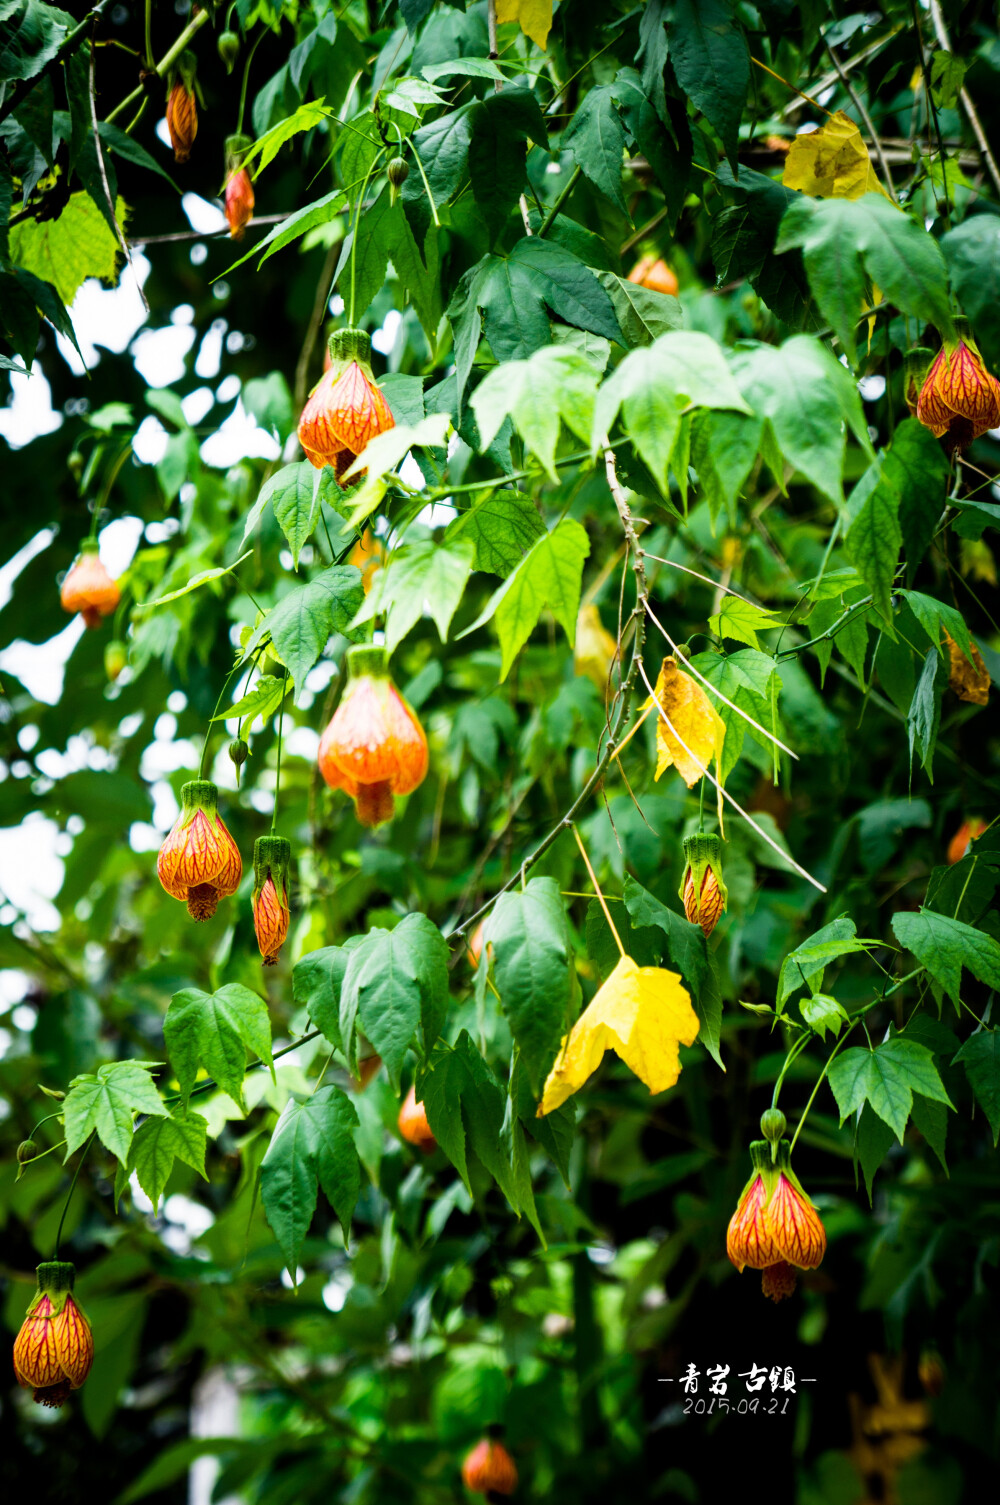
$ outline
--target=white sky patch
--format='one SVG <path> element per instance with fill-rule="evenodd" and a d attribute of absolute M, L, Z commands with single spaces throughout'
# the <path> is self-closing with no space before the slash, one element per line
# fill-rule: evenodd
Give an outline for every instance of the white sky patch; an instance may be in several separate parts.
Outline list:
<path fill-rule="evenodd" d="M 378 352 L 387 356 L 393 351 L 402 320 L 402 315 L 398 310 L 392 309 L 388 313 L 381 328 L 373 332 L 371 339 L 372 347 Z"/>
<path fill-rule="evenodd" d="M 192 327 L 184 325 L 171 325 L 163 328 L 143 330 L 132 344 L 131 351 L 136 369 L 148 386 L 155 388 L 166 387 L 182 379 L 185 374 L 185 358 L 195 342 L 196 334 Z"/>
<path fill-rule="evenodd" d="M 227 403 L 237 396 L 241 390 L 242 384 L 241 379 L 233 373 L 223 379 L 216 392 L 216 400 L 220 403 Z"/>
<path fill-rule="evenodd" d="M 142 520 L 133 516 L 115 518 L 105 526 L 99 535 L 99 547 L 100 557 L 113 579 L 118 579 L 130 565 L 137 549 L 144 529 Z"/>
<path fill-rule="evenodd" d="M 55 530 L 51 528 L 43 528 L 0 568 L 0 610 L 11 600 L 15 581 L 31 559 L 48 547 L 56 536 Z"/>
<path fill-rule="evenodd" d="M 0 433 L 12 449 L 20 449 L 41 435 L 52 433 L 62 426 L 63 418 L 52 406 L 50 385 L 37 361 L 32 363 L 30 376 L 11 373 L 12 398 L 9 406 L 0 408 Z"/>
<path fill-rule="evenodd" d="M 228 223 L 222 210 L 215 204 L 189 191 L 182 196 L 181 206 L 192 229 L 201 234 L 209 235 L 228 230 Z"/>
<path fill-rule="evenodd" d="M 242 459 L 252 457 L 274 460 L 280 456 L 280 447 L 275 439 L 257 424 L 255 419 L 247 414 L 240 399 L 232 413 L 214 434 L 201 445 L 201 457 L 205 464 L 220 469 L 227 469 Z"/>
<path fill-rule="evenodd" d="M 217 319 L 213 321 L 203 339 L 195 363 L 195 374 L 203 379 L 214 379 L 219 373 L 224 339 L 229 324 L 223 319 Z"/>
<path fill-rule="evenodd" d="M 132 260 L 134 275 L 126 269 L 117 288 L 107 289 L 95 278 L 88 278 L 80 288 L 69 311 L 84 359 L 84 365 L 71 342 L 62 335 L 56 334 L 58 349 L 75 375 L 82 375 L 85 369 L 94 369 L 100 358 L 99 347 L 119 355 L 127 348 L 148 317 L 138 288 L 145 284 L 151 269 L 150 261 L 139 251 L 135 251 Z"/>
<path fill-rule="evenodd" d="M 3 891 L 6 898 L 25 914 L 29 926 L 35 931 L 50 932 L 58 930 L 61 923 L 59 912 L 51 902 L 60 891 L 64 876 L 64 865 L 57 854 L 56 846 L 59 830 L 57 824 L 35 812 L 27 814 L 21 826 L 0 829 L 0 870 L 3 874 Z M 30 799 L 30 792 L 25 782 L 25 799 Z"/>
<path fill-rule="evenodd" d="M 288 755 L 300 757 L 309 762 L 313 762 L 317 758 L 320 738 L 318 733 L 310 727 L 297 726 L 285 737 L 285 750 Z"/>
<path fill-rule="evenodd" d="M 159 463 L 165 454 L 168 440 L 167 430 L 158 417 L 150 415 L 142 420 L 133 438 L 132 446 L 134 455 L 143 465 L 154 465 Z"/>
<path fill-rule="evenodd" d="M 18 639 L 0 653 L 0 668 L 19 679 L 33 699 L 45 704 L 56 705 L 62 694 L 66 663 L 86 629 L 81 617 L 76 615 L 61 633 L 41 644 L 34 644 Z"/>
<path fill-rule="evenodd" d="M 198 425 L 206 416 L 215 403 L 215 395 L 210 387 L 200 387 L 188 394 L 181 400 L 184 416 L 189 425 L 193 427 Z"/>

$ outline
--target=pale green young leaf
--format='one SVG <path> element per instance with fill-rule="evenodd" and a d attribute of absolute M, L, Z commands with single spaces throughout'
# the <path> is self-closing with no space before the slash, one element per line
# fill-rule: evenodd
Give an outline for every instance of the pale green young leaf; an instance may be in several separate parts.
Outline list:
<path fill-rule="evenodd" d="M 758 607 L 743 598 L 727 595 L 723 599 L 719 612 L 709 618 L 709 625 L 718 637 L 732 639 L 746 644 L 754 650 L 759 650 L 758 633 L 781 625 L 778 614 L 768 609 Z"/>
<path fill-rule="evenodd" d="M 451 621 L 460 602 L 473 567 L 474 547 L 471 538 L 459 536 L 450 541 L 417 543 L 393 552 L 390 563 L 376 574 L 370 590 L 352 623 L 353 628 L 377 616 L 384 616 L 385 645 L 392 652 L 425 613 L 435 622 L 442 642 L 446 642 Z"/>
<path fill-rule="evenodd" d="M 125 1166 L 133 1134 L 133 1122 L 136 1112 L 159 1117 L 169 1113 L 150 1075 L 149 1063 L 129 1060 L 104 1064 L 93 1074 L 81 1074 L 72 1080 L 63 1105 L 67 1160 L 93 1132 L 109 1151 Z"/>
<path fill-rule="evenodd" d="M 931 1050 L 917 1042 L 897 1035 L 872 1049 L 850 1048 L 836 1058 L 830 1068 L 828 1078 L 843 1122 L 866 1102 L 891 1129 L 900 1143 L 913 1103 L 913 1092 L 953 1108 L 941 1081 Z"/>
<path fill-rule="evenodd" d="M 559 480 L 554 461 L 561 421 L 586 444 L 590 439 L 595 395 L 599 377 L 590 361 L 573 349 L 550 345 L 521 361 L 508 361 L 488 373 L 470 399 L 480 434 L 480 451 L 485 451 L 494 439 L 505 417 L 511 416 L 528 449 L 536 455 L 553 481 Z"/>

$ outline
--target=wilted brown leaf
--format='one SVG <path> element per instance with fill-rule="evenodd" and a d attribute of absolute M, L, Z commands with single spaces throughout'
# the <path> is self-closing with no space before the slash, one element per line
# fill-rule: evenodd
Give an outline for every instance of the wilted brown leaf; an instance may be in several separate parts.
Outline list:
<path fill-rule="evenodd" d="M 945 632 L 950 664 L 949 686 L 962 701 L 985 706 L 989 701 L 990 676 L 978 647 L 973 642 L 971 661 L 955 641 Z"/>

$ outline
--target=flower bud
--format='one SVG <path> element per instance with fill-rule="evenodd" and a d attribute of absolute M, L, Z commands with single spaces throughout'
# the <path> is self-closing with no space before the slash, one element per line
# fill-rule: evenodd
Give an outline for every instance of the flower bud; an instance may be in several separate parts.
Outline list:
<path fill-rule="evenodd" d="M 468 1454 L 462 1466 L 462 1477 L 465 1485 L 472 1493 L 510 1495 L 517 1489 L 518 1473 L 513 1459 L 502 1442 L 492 1437 L 484 1437 Z"/>
<path fill-rule="evenodd" d="M 941 1394 L 944 1388 L 946 1376 L 945 1366 L 940 1354 L 934 1347 L 925 1347 L 920 1355 L 918 1363 L 918 1377 L 926 1394 L 935 1398 Z"/>
<path fill-rule="evenodd" d="M 338 481 L 373 438 L 396 425 L 385 397 L 375 382 L 370 363 L 371 342 L 368 335 L 358 329 L 342 329 L 331 335 L 329 343 L 331 364 L 311 393 L 299 420 L 298 437 L 307 458 L 318 469 L 331 465 Z"/>
<path fill-rule="evenodd" d="M 17 1162 L 22 1165 L 31 1161 L 37 1156 L 38 1152 L 37 1144 L 29 1138 L 21 1142 L 17 1147 L 16 1156 Z"/>
<path fill-rule="evenodd" d="M 288 868 L 291 855 L 290 843 L 284 838 L 273 835 L 257 838 L 254 848 L 254 883 L 252 903 L 255 930 L 264 966 L 275 965 L 287 935 L 290 921 L 287 886 Z"/>
<path fill-rule="evenodd" d="M 16 1378 L 22 1387 L 33 1390 L 36 1403 L 60 1408 L 72 1390 L 80 1388 L 86 1379 L 92 1365 L 94 1350 L 90 1324 L 72 1295 L 76 1268 L 69 1262 L 48 1262 L 37 1266 L 37 1289 L 15 1343 L 13 1356 Z"/>
<path fill-rule="evenodd" d="M 181 789 L 182 809 L 158 854 L 157 871 L 160 882 L 169 895 L 187 903 L 189 914 L 196 920 L 207 920 L 215 913 L 219 899 L 235 893 L 242 876 L 242 864 L 238 848 L 218 813 L 218 789 L 213 783 L 201 779 L 187 782 Z"/>
<path fill-rule="evenodd" d="M 229 29 L 219 35 L 217 43 L 218 54 L 226 69 L 227 74 L 231 74 L 240 52 L 240 43 L 238 35 Z"/>
<path fill-rule="evenodd" d="M 61 605 L 66 612 L 81 614 L 87 628 L 92 629 L 99 627 L 102 619 L 114 612 L 120 601 L 120 590 L 99 558 L 99 544 L 93 537 L 83 540 L 80 554 L 62 582 L 60 594 Z"/>
<path fill-rule="evenodd" d="M 760 1130 L 765 1139 L 773 1143 L 779 1141 L 785 1133 L 786 1125 L 785 1115 L 779 1109 L 771 1107 L 762 1114 L 760 1122 Z"/>
<path fill-rule="evenodd" d="M 409 175 L 409 166 L 404 158 L 396 157 L 389 161 L 386 170 L 389 183 L 396 188 L 402 187 Z"/>
<path fill-rule="evenodd" d="M 644 255 L 634 266 L 628 276 L 630 282 L 661 293 L 676 296 L 680 290 L 676 275 L 663 260 L 652 255 Z"/>
<path fill-rule="evenodd" d="M 115 638 L 105 647 L 104 660 L 105 673 L 110 681 L 116 682 L 127 663 L 128 653 L 126 644 Z"/>
<path fill-rule="evenodd" d="M 249 748 L 247 743 L 242 737 L 236 737 L 230 743 L 228 749 L 228 755 L 232 763 L 238 768 L 246 761 L 249 754 Z"/>
<path fill-rule="evenodd" d="M 949 865 L 955 864 L 967 855 L 973 841 L 978 839 L 987 829 L 987 823 L 977 816 L 962 822 L 948 844 L 946 859 Z"/>
<path fill-rule="evenodd" d="M 180 164 L 188 162 L 198 128 L 198 118 L 196 101 L 193 87 L 195 66 L 193 53 L 184 52 L 178 63 L 178 75 L 169 93 L 166 109 L 166 122 L 176 162 Z"/>
<path fill-rule="evenodd" d="M 700 925 L 706 937 L 710 936 L 727 905 L 728 893 L 722 877 L 721 848 L 720 838 L 713 834 L 699 833 L 684 839 L 684 851 L 687 861 L 679 893 L 683 901 L 687 919 L 692 923 Z"/>
<path fill-rule="evenodd" d="M 409 1143 L 419 1148 L 426 1153 L 431 1153 L 438 1145 L 430 1128 L 424 1104 L 416 1100 L 415 1087 L 411 1087 L 409 1092 L 400 1109 L 397 1122 L 400 1134 Z"/>
<path fill-rule="evenodd" d="M 347 651 L 347 682 L 341 702 L 321 738 L 317 760 L 321 773 L 329 787 L 343 789 L 354 801 L 360 824 L 373 827 L 392 819 L 395 812 L 394 796 L 411 793 L 425 779 L 428 763 L 427 741 L 419 721 L 396 688 L 388 672 L 388 656 L 385 648 L 363 644 Z"/>

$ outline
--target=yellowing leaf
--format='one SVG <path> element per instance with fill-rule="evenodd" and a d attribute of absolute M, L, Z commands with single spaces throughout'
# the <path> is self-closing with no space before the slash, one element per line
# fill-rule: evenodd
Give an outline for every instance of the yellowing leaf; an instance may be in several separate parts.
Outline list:
<path fill-rule="evenodd" d="M 967 656 L 952 637 L 944 630 L 944 638 L 949 654 L 949 686 L 961 700 L 973 704 L 988 705 L 991 678 L 978 647 L 973 642 L 971 658 Z"/>
<path fill-rule="evenodd" d="M 97 205 L 85 191 L 71 194 L 62 213 L 54 220 L 43 221 L 27 220 L 11 230 L 11 256 L 24 268 L 55 287 L 64 304 L 69 307 L 83 282 L 90 276 L 109 282 L 116 282 L 119 245 Z M 128 209 L 120 197 L 116 204 L 116 214 L 119 224 L 124 224 Z"/>
<path fill-rule="evenodd" d="M 782 176 L 783 185 L 814 197 L 839 197 L 854 200 L 870 192 L 878 192 L 888 197 L 874 170 L 870 156 L 857 126 L 841 111 L 837 111 L 822 128 L 796 137 L 789 150 Z"/>
<path fill-rule="evenodd" d="M 693 787 L 703 775 L 714 755 L 718 768 L 725 735 L 725 725 L 704 691 L 694 679 L 679 669 L 673 655 L 663 659 L 654 697 L 647 700 L 647 708 L 656 699 L 666 717 L 658 715 L 656 732 L 658 759 L 654 777 L 657 781 L 668 768 L 675 766 L 689 788 Z"/>
<path fill-rule="evenodd" d="M 559 1054 L 546 1082 L 538 1114 L 539 1118 L 558 1108 L 591 1077 L 608 1049 L 612 1049 L 654 1094 L 675 1085 L 680 1073 L 678 1044 L 693 1045 L 700 1025 L 679 974 L 659 967 L 639 967 L 629 956 L 623 956 L 563 1042 Z"/>
<path fill-rule="evenodd" d="M 599 610 L 596 605 L 589 603 L 581 606 L 577 620 L 574 656 L 574 673 L 591 679 L 600 692 L 604 694 L 608 686 L 609 674 L 618 652 L 617 641 L 603 626 Z"/>
<path fill-rule="evenodd" d="M 497 0 L 496 13 L 498 23 L 518 21 L 523 32 L 542 49 L 546 50 L 547 38 L 552 25 L 553 0 Z"/>

